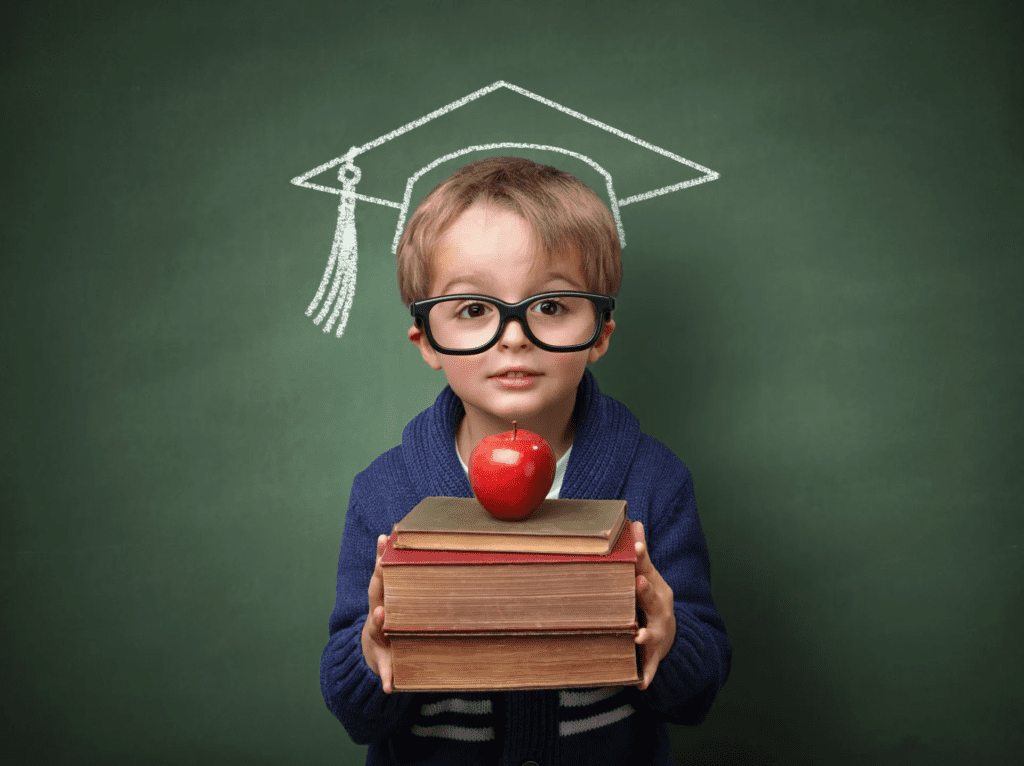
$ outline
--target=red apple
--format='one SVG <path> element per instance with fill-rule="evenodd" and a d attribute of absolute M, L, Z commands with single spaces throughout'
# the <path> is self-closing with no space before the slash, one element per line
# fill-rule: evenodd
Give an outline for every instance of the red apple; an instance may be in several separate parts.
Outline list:
<path fill-rule="evenodd" d="M 484 437 L 471 452 L 469 467 L 469 477 L 472 489 L 478 500 L 493 517 L 506 520 L 520 520 L 526 518 L 546 497 L 554 480 L 555 458 L 550 445 L 538 434 L 518 428 L 513 420 L 513 430 Z"/>

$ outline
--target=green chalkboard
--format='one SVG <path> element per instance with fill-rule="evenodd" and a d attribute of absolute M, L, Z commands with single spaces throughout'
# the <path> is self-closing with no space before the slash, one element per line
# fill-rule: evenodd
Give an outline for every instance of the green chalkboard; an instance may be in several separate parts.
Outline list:
<path fill-rule="evenodd" d="M 338 225 L 339 196 L 293 185 L 290 180 L 491 83 L 505 81 L 713 170 L 719 178 L 622 208 L 624 275 L 611 351 L 593 367 L 599 383 L 690 465 L 712 559 L 714 596 L 734 642 L 733 674 L 704 724 L 670 731 L 679 764 L 1012 764 L 1024 748 L 1024 564 L 1022 508 L 1024 144 L 1019 27 L 1012 2 L 561 3 L 107 2 L 16 3 L 2 11 L 2 301 L 0 554 L 4 707 L 0 749 L 12 762 L 50 764 L 352 764 L 365 757 L 323 705 L 317 680 L 351 478 L 400 439 L 402 428 L 444 385 L 408 342 L 391 249 L 398 209 L 358 200 L 358 286 L 341 339 L 305 315 L 324 274 Z M 463 120 L 414 131 L 361 158 L 361 195 L 403 195 L 405 180 L 449 137 L 461 146 L 525 136 L 549 118 L 558 145 L 592 142 L 624 196 L 702 176 L 699 169 L 635 156 L 636 146 L 508 90 L 497 112 L 466 104 Z M 601 173 L 569 156 L 566 168 L 600 187 Z"/>

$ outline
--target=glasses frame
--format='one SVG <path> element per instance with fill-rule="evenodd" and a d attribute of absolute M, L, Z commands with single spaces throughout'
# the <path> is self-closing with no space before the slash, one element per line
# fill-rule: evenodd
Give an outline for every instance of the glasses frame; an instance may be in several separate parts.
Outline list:
<path fill-rule="evenodd" d="M 415 319 L 416 326 L 424 330 L 432 348 L 441 354 L 464 356 L 482 353 L 496 344 L 503 334 L 508 321 L 512 319 L 519 321 L 524 333 L 533 344 L 546 351 L 564 353 L 586 350 L 596 343 L 606 322 L 610 320 L 615 307 L 615 298 L 608 295 L 574 291 L 552 291 L 531 296 L 515 304 L 509 304 L 494 297 L 478 294 L 452 294 L 417 301 L 410 304 L 410 313 Z M 598 318 L 593 336 L 586 343 L 569 346 L 552 346 L 537 339 L 531 331 L 526 316 L 526 307 L 540 300 L 556 297 L 575 297 L 589 299 L 598 311 Z M 429 311 L 435 304 L 448 301 L 473 299 L 491 303 L 498 309 L 499 323 L 494 336 L 488 343 L 471 349 L 453 349 L 442 346 L 433 338 L 429 322 Z"/>

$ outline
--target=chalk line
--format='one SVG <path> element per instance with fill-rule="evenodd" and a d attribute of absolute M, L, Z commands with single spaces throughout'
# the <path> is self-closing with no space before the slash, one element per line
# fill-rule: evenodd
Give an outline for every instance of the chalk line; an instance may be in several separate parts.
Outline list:
<path fill-rule="evenodd" d="M 315 296 L 305 312 L 310 317 L 319 305 L 321 309 L 313 321 L 318 325 L 328 318 L 323 330 L 328 333 L 337 324 L 336 336 L 340 338 L 346 326 L 354 297 L 356 281 L 357 251 L 355 204 L 357 200 L 399 209 L 399 216 L 391 252 L 396 252 L 408 211 L 414 185 L 423 175 L 444 162 L 472 152 L 512 148 L 554 152 L 571 156 L 590 165 L 605 178 L 610 205 L 622 247 L 627 244 L 619 210 L 624 206 L 719 179 L 719 173 L 683 157 L 518 86 L 499 80 L 427 114 L 365 144 L 352 147 L 344 154 L 292 179 L 293 185 L 339 195 L 339 215 L 328 264 Z M 616 196 L 611 175 L 597 162 L 575 151 L 547 145 L 511 142 L 476 145 L 439 157 L 418 170 L 408 179 L 402 201 L 398 202 L 356 193 L 355 188 L 361 173 L 353 161 L 357 156 L 493 92 L 505 88 L 702 173 L 699 177 L 620 199 Z M 340 165 L 344 166 L 339 170 L 340 189 L 323 184 L 311 183 L 310 179 Z"/>
<path fill-rule="evenodd" d="M 411 200 L 413 187 L 420 177 L 435 167 L 460 156 L 473 152 L 512 148 L 526 149 L 538 151 L 550 151 L 571 156 L 588 164 L 600 173 L 605 179 L 611 209 L 620 239 L 620 245 L 625 247 L 625 236 L 618 209 L 620 205 L 614 192 L 612 176 L 601 165 L 582 154 L 559 147 L 527 143 L 509 143 L 488 144 L 473 146 L 442 156 L 422 168 L 409 178 L 400 208 L 400 212 L 392 247 L 392 253 L 396 253 Z"/>

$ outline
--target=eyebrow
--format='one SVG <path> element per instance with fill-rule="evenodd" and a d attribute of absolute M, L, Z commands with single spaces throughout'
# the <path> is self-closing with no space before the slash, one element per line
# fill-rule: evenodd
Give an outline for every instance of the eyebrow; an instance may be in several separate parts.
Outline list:
<path fill-rule="evenodd" d="M 539 284 L 544 285 L 536 294 L 564 289 L 576 291 L 588 291 L 587 285 L 579 285 L 561 272 L 555 271 L 549 271 L 543 277 Z M 441 289 L 440 295 L 452 294 L 452 285 L 465 284 L 473 290 L 484 291 L 484 283 L 488 280 L 479 278 L 485 275 L 481 272 L 474 272 L 467 275 L 461 275 L 450 281 Z M 552 287 L 550 283 L 558 281 L 565 283 L 568 287 L 564 288 Z"/>
<path fill-rule="evenodd" d="M 477 272 L 469 275 L 461 275 L 451 280 L 441 288 L 439 294 L 443 295 L 452 293 L 452 285 L 465 284 L 470 287 L 470 291 L 474 290 L 482 290 L 483 281 L 477 281 Z"/>

